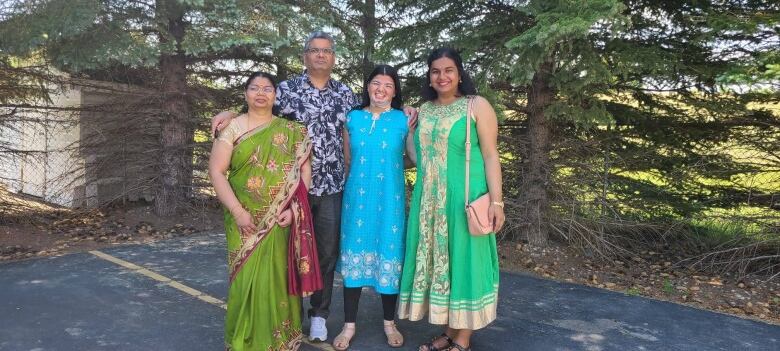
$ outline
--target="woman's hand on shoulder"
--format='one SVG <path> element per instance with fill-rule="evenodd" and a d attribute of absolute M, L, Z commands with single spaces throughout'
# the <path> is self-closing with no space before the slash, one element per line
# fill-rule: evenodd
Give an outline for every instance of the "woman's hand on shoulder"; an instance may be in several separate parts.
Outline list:
<path fill-rule="evenodd" d="M 218 134 L 218 131 L 221 131 L 229 125 L 233 118 L 234 118 L 238 115 L 231 111 L 223 111 L 212 117 L 211 124 L 211 130 L 212 134 L 216 138 Z"/>
<path fill-rule="evenodd" d="M 242 126 L 245 126 L 247 122 L 247 117 L 244 113 L 240 115 L 236 115 L 230 119 L 224 122 L 220 127 L 219 131 L 215 131 L 215 135 L 219 140 L 219 137 L 227 135 L 227 137 L 232 139 L 228 141 L 231 143 L 234 141 L 233 138 L 237 138 L 242 130 Z"/>

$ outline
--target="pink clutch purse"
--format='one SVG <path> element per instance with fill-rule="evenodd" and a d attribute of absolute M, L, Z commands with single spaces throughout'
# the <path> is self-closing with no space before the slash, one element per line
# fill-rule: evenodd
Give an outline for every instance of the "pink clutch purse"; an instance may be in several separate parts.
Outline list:
<path fill-rule="evenodd" d="M 494 230 L 494 223 L 490 223 L 488 214 L 490 203 L 490 197 L 488 193 L 482 195 L 470 203 L 468 202 L 469 190 L 470 160 L 471 155 L 470 130 L 470 121 L 473 117 L 472 107 L 473 97 L 469 97 L 468 107 L 467 111 L 465 153 L 466 166 L 465 169 L 465 208 L 467 216 L 468 227 L 470 234 L 477 236 L 491 234 Z"/>
<path fill-rule="evenodd" d="M 488 220 L 488 210 L 490 203 L 490 199 L 489 194 L 484 194 L 466 206 L 468 226 L 470 234 L 475 235 L 485 235 L 493 232 L 494 225 Z"/>

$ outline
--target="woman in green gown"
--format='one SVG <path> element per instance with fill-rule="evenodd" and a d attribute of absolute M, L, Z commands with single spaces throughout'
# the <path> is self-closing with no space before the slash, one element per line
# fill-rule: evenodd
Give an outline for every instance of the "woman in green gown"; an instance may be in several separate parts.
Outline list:
<path fill-rule="evenodd" d="M 226 350 L 297 350 L 301 342 L 301 304 L 300 295 L 305 295 L 315 289 L 307 280 L 315 273 L 318 278 L 316 254 L 310 251 L 312 243 L 308 223 L 306 192 L 311 178 L 309 159 L 310 145 L 306 130 L 302 125 L 276 117 L 272 114 L 276 85 L 271 75 L 257 72 L 250 76 L 245 85 L 247 112 L 231 121 L 215 140 L 209 162 L 209 173 L 217 196 L 225 208 L 225 224 L 230 278 L 225 329 Z"/>
<path fill-rule="evenodd" d="M 469 202 L 488 192 L 490 197 L 489 219 L 493 224 L 493 232 L 498 231 L 504 223 L 501 170 L 496 146 L 498 129 L 495 112 L 485 98 L 477 96 L 473 83 L 464 70 L 460 56 L 453 49 L 441 48 L 432 52 L 427 61 L 428 69 L 422 95 L 426 102 L 420 107 L 413 145 L 409 145 L 409 154 L 417 164 L 417 179 L 413 191 L 407 230 L 406 250 L 400 289 L 399 319 L 421 320 L 427 314 L 430 323 L 446 326 L 443 334 L 420 346 L 421 351 L 445 350 L 462 351 L 470 349 L 470 339 L 473 331 L 485 327 L 496 318 L 499 272 L 495 233 L 476 237 L 469 233 L 465 209 L 465 150 L 466 128 L 471 128 L 471 149 Z M 474 119 L 466 117 L 470 104 Z"/>

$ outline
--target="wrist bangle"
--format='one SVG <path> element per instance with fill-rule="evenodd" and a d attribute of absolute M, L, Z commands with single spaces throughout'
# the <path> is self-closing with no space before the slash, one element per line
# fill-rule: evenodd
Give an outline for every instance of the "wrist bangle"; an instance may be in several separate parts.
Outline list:
<path fill-rule="evenodd" d="M 501 202 L 497 201 L 492 201 L 492 204 L 500 207 L 503 209 L 504 207 L 504 203 L 502 200 Z"/>

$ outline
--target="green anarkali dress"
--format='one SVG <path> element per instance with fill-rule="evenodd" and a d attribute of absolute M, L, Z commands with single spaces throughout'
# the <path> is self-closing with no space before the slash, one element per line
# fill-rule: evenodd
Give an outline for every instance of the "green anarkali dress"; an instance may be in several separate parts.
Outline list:
<path fill-rule="evenodd" d="M 310 144 L 305 127 L 277 117 L 267 124 L 250 131 L 243 131 L 235 119 L 218 138 L 233 145 L 228 177 L 231 187 L 242 206 L 250 212 L 257 227 L 256 233 L 244 236 L 239 230 L 232 215 L 226 208 L 224 217 L 227 243 L 230 277 L 225 328 L 225 349 L 239 351 L 297 350 L 301 342 L 301 304 L 299 296 L 288 294 L 288 239 L 291 227 L 281 227 L 276 224 L 276 215 L 286 206 L 301 181 L 301 166 L 309 156 Z"/>
<path fill-rule="evenodd" d="M 414 187 L 407 229 L 407 242 L 400 290 L 399 319 L 421 320 L 427 314 L 430 323 L 444 325 L 457 329 L 481 329 L 496 319 L 499 269 L 495 234 L 473 236 L 469 234 L 464 203 L 465 148 L 466 122 L 471 129 L 471 149 L 469 202 L 488 191 L 485 170 L 474 120 L 467 118 L 467 98 L 461 98 L 448 105 L 436 105 L 427 101 L 420 109 L 418 126 L 414 138 L 417 157 L 417 180 Z"/>

